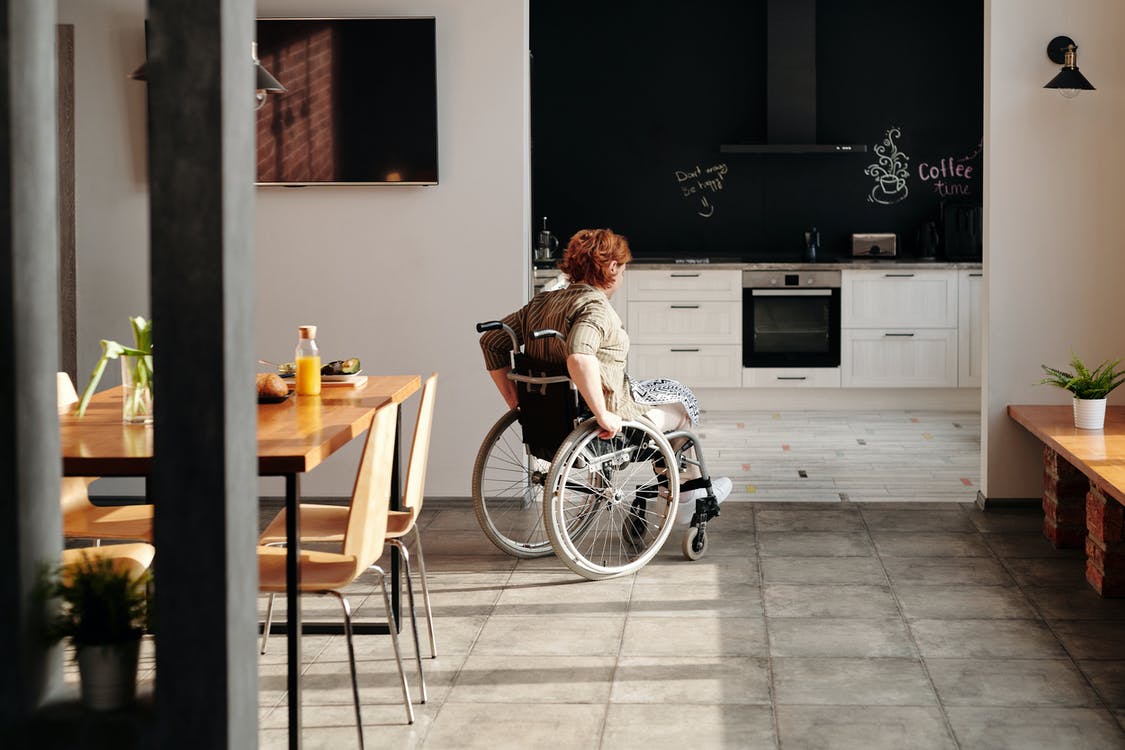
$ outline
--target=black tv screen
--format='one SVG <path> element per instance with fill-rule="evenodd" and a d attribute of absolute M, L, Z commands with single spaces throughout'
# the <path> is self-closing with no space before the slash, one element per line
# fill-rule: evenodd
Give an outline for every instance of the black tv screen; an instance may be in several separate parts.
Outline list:
<path fill-rule="evenodd" d="M 438 183 L 435 18 L 258 19 L 256 31 L 260 63 L 289 90 L 285 93 L 269 94 L 257 115 L 257 180 L 259 184 L 305 185 L 314 184 L 381 184 L 430 185 Z"/>

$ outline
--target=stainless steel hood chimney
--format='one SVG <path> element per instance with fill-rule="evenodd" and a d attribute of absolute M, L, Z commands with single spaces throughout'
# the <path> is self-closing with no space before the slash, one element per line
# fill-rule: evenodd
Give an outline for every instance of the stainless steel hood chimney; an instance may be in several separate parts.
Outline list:
<path fill-rule="evenodd" d="M 818 142 L 816 130 L 817 89 L 816 74 L 816 0 L 767 0 L 766 23 L 767 53 L 766 107 L 767 139 L 765 144 L 725 144 L 720 146 L 720 153 L 743 154 L 779 154 L 858 153 L 867 151 L 867 144 L 824 144 Z"/>

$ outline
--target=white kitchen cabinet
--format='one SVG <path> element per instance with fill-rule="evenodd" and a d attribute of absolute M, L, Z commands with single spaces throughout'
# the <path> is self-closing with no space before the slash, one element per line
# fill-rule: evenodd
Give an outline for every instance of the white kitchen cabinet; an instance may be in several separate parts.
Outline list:
<path fill-rule="evenodd" d="M 683 270 L 650 270 L 631 267 L 626 271 L 625 278 L 629 301 L 693 301 L 716 300 L 741 300 L 741 270 L 705 270 L 686 265 Z"/>
<path fill-rule="evenodd" d="M 958 324 L 958 276 L 954 270 L 855 270 L 842 272 L 841 287 L 841 325 L 843 329 L 862 328 L 878 328 L 892 326 L 908 328 L 956 328 Z"/>
<path fill-rule="evenodd" d="M 629 364 L 629 374 L 639 380 L 655 378 L 670 378 L 695 388 L 714 387 L 732 387 L 738 385 L 741 374 L 740 347 L 728 345 L 701 345 L 637 344 L 630 345 Z"/>
<path fill-rule="evenodd" d="M 881 270 L 845 270 L 842 274 L 841 305 L 841 383 L 843 387 L 889 388 L 958 388 L 959 273 L 953 270 Z"/>
<path fill-rule="evenodd" d="M 711 270 L 690 268 L 671 270 L 634 269 L 627 270 L 625 278 L 627 320 L 626 325 L 631 341 L 628 368 L 631 375 L 639 379 L 663 377 L 677 380 L 690 387 L 739 387 L 741 383 L 741 272 L 737 270 Z"/>
<path fill-rule="evenodd" d="M 983 271 L 961 270 L 959 275 L 958 378 L 958 387 L 980 387 L 982 383 L 982 338 L 983 332 L 982 311 Z"/>
<path fill-rule="evenodd" d="M 904 329 L 846 329 L 841 332 L 841 384 L 845 387 L 875 387 L 896 388 L 907 387 L 956 388 L 958 383 L 957 362 L 957 329 Z"/>
<path fill-rule="evenodd" d="M 736 301 L 641 301 L 629 300 L 627 329 L 632 340 L 646 343 L 691 344 L 729 344 L 739 342 L 741 334 L 741 303 Z"/>
<path fill-rule="evenodd" d="M 820 368 L 747 368 L 743 370 L 742 383 L 744 388 L 837 388 L 841 386 L 841 369 L 837 367 L 824 367 Z"/>

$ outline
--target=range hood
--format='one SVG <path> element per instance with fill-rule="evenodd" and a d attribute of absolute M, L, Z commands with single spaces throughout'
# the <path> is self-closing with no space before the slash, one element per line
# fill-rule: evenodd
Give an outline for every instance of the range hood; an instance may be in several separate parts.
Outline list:
<path fill-rule="evenodd" d="M 720 153 L 741 154 L 781 154 L 858 153 L 867 152 L 867 144 L 827 144 L 818 142 L 816 130 L 817 91 L 816 70 L 816 0 L 767 0 L 766 21 L 767 70 L 766 89 L 766 144 L 725 144 L 720 146 Z"/>

